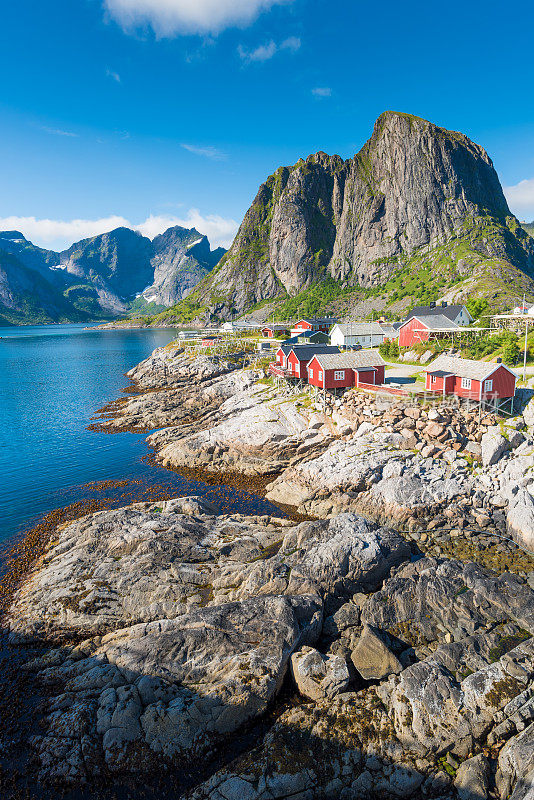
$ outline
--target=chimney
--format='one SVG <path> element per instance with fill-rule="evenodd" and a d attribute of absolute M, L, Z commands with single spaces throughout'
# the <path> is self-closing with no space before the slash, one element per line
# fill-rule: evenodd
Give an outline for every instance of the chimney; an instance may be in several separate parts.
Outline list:
<path fill-rule="evenodd" d="M 436 307 L 436 304 L 433 300 L 431 303 L 430 301 L 429 307 L 433 309 L 434 308 Z"/>
<path fill-rule="evenodd" d="M 447 301 L 442 301 L 441 304 L 442 307 L 447 307 Z"/>

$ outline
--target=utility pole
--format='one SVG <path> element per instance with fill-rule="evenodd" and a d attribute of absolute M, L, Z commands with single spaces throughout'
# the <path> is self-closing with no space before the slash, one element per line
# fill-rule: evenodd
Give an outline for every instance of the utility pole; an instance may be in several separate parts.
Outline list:
<path fill-rule="evenodd" d="M 525 351 L 523 354 L 523 380 L 526 381 L 527 377 L 527 346 L 528 324 L 528 318 L 525 321 Z"/>

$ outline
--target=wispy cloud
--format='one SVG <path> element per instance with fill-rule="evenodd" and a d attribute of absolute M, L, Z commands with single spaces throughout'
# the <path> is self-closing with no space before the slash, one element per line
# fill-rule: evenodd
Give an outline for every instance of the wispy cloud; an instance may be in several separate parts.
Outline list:
<path fill-rule="evenodd" d="M 41 130 L 51 135 L 76 138 L 78 137 L 78 134 L 73 132 L 57 128 L 45 126 L 41 126 Z"/>
<path fill-rule="evenodd" d="M 196 155 L 214 160 L 224 160 L 228 157 L 225 153 L 212 146 L 201 146 L 192 144 L 182 143 L 181 147 L 190 152 Z"/>
<path fill-rule="evenodd" d="M 108 68 L 106 68 L 106 76 L 118 83 L 121 83 L 121 78 L 119 74 L 115 71 Z"/>
<path fill-rule="evenodd" d="M 332 89 L 329 87 L 316 87 L 311 90 L 312 94 L 316 97 L 323 98 L 332 96 Z"/>
<path fill-rule="evenodd" d="M 534 178 L 529 179 L 524 179 L 515 185 L 503 187 L 504 193 L 511 209 L 517 216 L 528 221 L 534 220 Z"/>
<path fill-rule="evenodd" d="M 216 35 L 230 27 L 247 27 L 262 13 L 269 10 L 274 6 L 291 4 L 294 0 L 104 0 L 105 7 L 109 13 L 121 26 L 125 32 L 129 33 L 140 27 L 151 27 L 158 37 L 169 37 L 184 34 L 207 34 Z"/>
<path fill-rule="evenodd" d="M 200 232 L 208 236 L 212 246 L 229 247 L 238 228 L 238 223 L 233 219 L 214 214 L 203 215 L 198 209 L 192 208 L 182 217 L 171 215 L 150 215 L 141 223 L 133 223 L 123 216 L 113 215 L 96 219 L 76 219 L 70 220 L 40 219 L 33 216 L 23 217 L 15 216 L 0 218 L 0 230 L 20 230 L 27 238 L 40 246 L 58 250 L 65 249 L 73 242 L 109 231 L 119 227 L 128 227 L 152 238 L 172 226 L 177 225 L 188 228 L 194 227 Z"/>
<path fill-rule="evenodd" d="M 252 50 L 248 50 L 241 45 L 238 46 L 238 54 L 241 59 L 247 63 L 254 62 L 262 62 L 272 59 L 278 52 L 288 51 L 295 54 L 301 47 L 301 40 L 296 37 L 289 37 L 278 44 L 271 40 L 267 43 L 263 44 Z"/>

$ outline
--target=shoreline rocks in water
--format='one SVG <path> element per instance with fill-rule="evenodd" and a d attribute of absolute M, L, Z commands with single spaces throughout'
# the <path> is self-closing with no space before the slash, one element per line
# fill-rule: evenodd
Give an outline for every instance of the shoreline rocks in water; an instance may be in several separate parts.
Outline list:
<path fill-rule="evenodd" d="M 200 496 L 139 503 L 91 514 L 60 527 L 15 594 L 4 620 L 21 677 L 33 686 L 31 723 L 18 731 L 19 749 L 32 752 L 27 772 L 34 783 L 100 786 L 130 777 L 140 786 L 154 774 L 174 777 L 173 794 L 193 800 L 342 800 L 410 798 L 452 800 L 526 800 L 534 790 L 534 558 L 506 538 L 513 536 L 523 549 L 534 549 L 534 442 L 528 414 L 508 421 L 452 407 L 421 406 L 356 391 L 323 401 L 306 391 L 285 393 L 233 358 L 188 357 L 180 348 L 167 345 L 128 374 L 140 392 L 113 407 L 101 426 L 111 431 L 159 429 L 148 438 L 159 463 L 219 480 L 229 473 L 260 483 L 273 503 L 295 505 L 305 521 L 224 513 Z M 242 738 L 233 760 L 227 747 Z M 5 731 L 4 750 L 12 747 Z"/>

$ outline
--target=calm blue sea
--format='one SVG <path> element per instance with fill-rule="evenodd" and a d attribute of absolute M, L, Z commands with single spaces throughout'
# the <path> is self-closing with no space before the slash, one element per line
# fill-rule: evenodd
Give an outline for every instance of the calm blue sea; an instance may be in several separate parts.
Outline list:
<path fill-rule="evenodd" d="M 172 472 L 145 464 L 141 459 L 147 452 L 144 435 L 125 433 L 112 435 L 85 430 L 95 411 L 111 400 L 121 396 L 120 390 L 128 383 L 123 374 L 151 353 L 154 348 L 168 343 L 177 333 L 172 330 L 85 330 L 83 325 L 48 325 L 0 329 L 0 544 L 11 540 L 48 512 L 89 496 L 96 496 L 83 486 L 94 481 L 127 479 L 172 487 L 176 494 L 207 493 L 215 500 L 213 487 L 184 479 Z M 223 493 L 228 507 L 246 513 L 270 513 L 275 508 L 255 496 L 229 490 Z"/>

